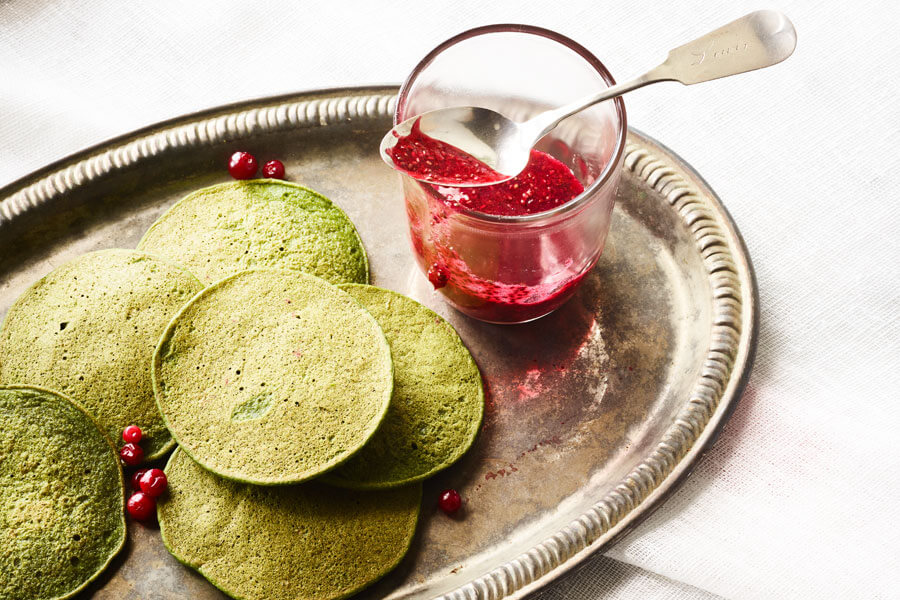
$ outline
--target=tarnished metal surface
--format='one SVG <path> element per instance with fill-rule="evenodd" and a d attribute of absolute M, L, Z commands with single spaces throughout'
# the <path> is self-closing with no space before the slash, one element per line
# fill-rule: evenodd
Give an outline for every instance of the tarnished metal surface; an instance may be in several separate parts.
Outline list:
<path fill-rule="evenodd" d="M 737 231 L 709 188 L 672 153 L 636 131 L 630 132 L 614 220 L 603 258 L 576 296 L 556 313 L 527 325 L 499 326 L 472 321 L 447 308 L 415 267 L 408 245 L 399 180 L 378 157 L 378 141 L 390 124 L 395 88 L 359 88 L 300 94 L 239 104 L 180 119 L 120 138 L 51 166 L 0 191 L 0 315 L 28 285 L 60 263 L 83 252 L 108 247 L 134 247 L 145 230 L 174 200 L 199 187 L 228 179 L 225 158 L 237 148 L 253 151 L 260 159 L 280 158 L 287 166 L 288 177 L 329 195 L 356 222 L 371 258 L 373 283 L 411 295 L 451 320 L 483 370 L 489 393 L 484 428 L 474 448 L 460 463 L 426 483 L 422 518 L 412 551 L 398 569 L 361 596 L 368 598 L 519 598 L 557 577 L 632 526 L 672 490 L 715 436 L 738 400 L 754 352 L 756 294 L 750 265 Z M 100 598 L 221 598 L 222 594 L 166 553 L 155 529 L 131 523 L 127 550 L 84 596 Z M 453 486 L 467 500 L 460 515 L 450 519 L 435 509 L 438 491 Z"/>

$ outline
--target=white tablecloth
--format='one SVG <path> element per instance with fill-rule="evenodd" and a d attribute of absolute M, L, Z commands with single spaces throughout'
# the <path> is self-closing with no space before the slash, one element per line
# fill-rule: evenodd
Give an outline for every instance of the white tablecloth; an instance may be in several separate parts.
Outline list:
<path fill-rule="evenodd" d="M 627 96 L 629 122 L 675 149 L 717 189 L 741 229 L 757 271 L 761 300 L 761 327 L 756 365 L 747 390 L 720 440 L 677 494 L 622 542 L 543 594 L 542 599 L 633 598 L 816 598 L 827 597 L 896 598 L 900 595 L 898 404 L 900 400 L 900 218 L 898 189 L 900 166 L 899 10 L 895 3 L 814 3 L 786 0 L 778 7 L 792 17 L 801 38 L 794 57 L 774 68 L 695 87 L 664 83 Z M 464 0 L 276 3 L 240 1 L 1 0 L 0 13 L 0 186 L 77 149 L 153 122 L 230 101 L 318 87 L 401 81 L 418 59 L 435 44 L 464 29 L 493 22 L 524 22 L 559 30 L 589 47 L 622 79 L 659 62 L 669 48 L 758 7 L 755 2 L 537 2 Z"/>

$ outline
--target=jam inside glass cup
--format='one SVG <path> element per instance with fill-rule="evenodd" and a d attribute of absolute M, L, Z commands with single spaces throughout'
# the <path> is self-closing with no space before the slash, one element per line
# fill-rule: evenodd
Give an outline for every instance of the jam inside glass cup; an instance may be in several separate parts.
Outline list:
<path fill-rule="evenodd" d="M 568 166 L 585 190 L 569 202 L 537 214 L 498 215 L 475 211 L 452 201 L 455 189 L 433 186 L 402 175 L 403 190 L 413 250 L 419 266 L 455 309 L 479 320 L 496 323 L 521 323 L 536 319 L 555 310 L 573 295 L 578 285 L 596 263 L 604 247 L 621 170 L 627 129 L 624 102 L 620 97 L 585 110 L 565 120 L 535 147 Z M 597 58 L 576 42 L 549 30 L 523 25 L 495 25 L 469 30 L 439 45 L 419 63 L 401 89 L 394 118 L 395 124 L 427 111 L 452 106 L 480 106 L 490 108 L 518 121 L 615 84 L 611 75 Z"/>

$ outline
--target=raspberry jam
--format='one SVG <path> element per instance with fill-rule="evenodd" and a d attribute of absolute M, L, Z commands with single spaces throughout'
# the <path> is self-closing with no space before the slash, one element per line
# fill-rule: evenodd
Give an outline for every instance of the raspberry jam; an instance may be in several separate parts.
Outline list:
<path fill-rule="evenodd" d="M 497 323 L 517 323 L 533 320 L 551 312 L 560 306 L 573 295 L 578 285 L 588 272 L 572 273 L 564 269 L 560 275 L 552 275 L 545 280 L 531 285 L 524 283 L 510 283 L 478 277 L 455 252 L 436 248 L 444 264 L 443 271 L 448 274 L 440 286 L 431 283 L 464 312 L 480 320 Z M 513 254 L 510 259 L 516 260 Z"/>
<path fill-rule="evenodd" d="M 417 178 L 448 185 L 470 182 L 487 182 L 504 180 L 505 177 L 474 157 L 456 147 L 422 133 L 418 119 L 407 136 L 399 136 L 394 146 L 386 151 L 393 161 L 396 167 Z"/>
<path fill-rule="evenodd" d="M 601 256 L 610 227 L 617 190 L 623 171 L 627 127 L 624 100 L 616 98 L 569 116 L 542 137 L 536 148 L 546 154 L 531 153 L 528 168 L 511 181 L 490 180 L 477 191 L 451 183 L 432 185 L 404 174 L 400 176 L 412 248 L 421 276 L 417 280 L 422 292 L 439 284 L 436 294 L 458 311 L 475 319 L 497 323 L 520 323 L 543 317 L 575 295 L 587 291 L 583 284 Z M 481 156 L 481 151 L 463 141 L 465 132 L 458 129 L 451 138 L 430 128 L 431 111 L 467 106 L 483 107 L 520 123 L 616 84 L 613 77 L 597 58 L 569 38 L 525 25 L 498 24 L 470 30 L 439 45 L 411 71 L 397 97 L 393 125 L 411 124 L 421 115 L 421 130 Z M 451 165 L 427 166 L 460 178 L 468 160 L 454 161 Z M 436 264 L 447 274 L 427 281 L 425 275 Z M 416 159 L 429 158 L 426 145 L 417 147 Z"/>
<path fill-rule="evenodd" d="M 519 175 L 508 181 L 489 186 L 464 188 L 445 186 L 440 186 L 436 189 L 449 206 L 459 206 L 482 213 L 506 216 L 527 215 L 548 211 L 573 199 L 584 191 L 584 187 L 567 166 L 546 153 L 532 149 L 528 165 Z"/>
<path fill-rule="evenodd" d="M 432 285 L 467 315 L 490 322 L 524 322 L 548 314 L 568 299 L 599 255 L 596 242 L 564 231 L 552 231 L 541 238 L 535 238 L 527 230 L 522 234 L 483 235 L 475 229 L 464 226 L 465 217 L 459 214 L 464 209 L 490 215 L 507 216 L 537 215 L 567 203 L 584 192 L 584 186 L 564 163 L 545 153 L 533 149 L 528 165 L 519 175 L 508 181 L 481 187 L 436 186 L 404 179 L 409 223 L 416 258 Z M 416 152 L 437 162 L 443 156 L 443 147 L 434 155 L 429 154 L 429 139 L 417 138 Z M 472 179 L 460 171 L 467 163 L 452 160 L 448 169 L 462 179 Z"/>
<path fill-rule="evenodd" d="M 444 267 L 438 263 L 434 263 L 427 269 L 426 276 L 436 290 L 446 286 L 449 279 L 449 275 Z"/>

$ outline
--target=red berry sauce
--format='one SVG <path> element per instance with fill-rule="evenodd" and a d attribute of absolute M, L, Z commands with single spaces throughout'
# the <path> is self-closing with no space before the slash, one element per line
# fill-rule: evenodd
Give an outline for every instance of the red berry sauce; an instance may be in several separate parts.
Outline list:
<path fill-rule="evenodd" d="M 142 430 L 138 426 L 134 425 L 129 425 L 123 430 L 122 437 L 125 442 L 130 443 L 137 443 L 141 441 L 142 435 Z"/>
<path fill-rule="evenodd" d="M 134 466 L 138 465 L 143 461 L 144 455 L 143 449 L 139 446 L 133 443 L 126 443 L 120 450 L 120 456 L 123 462 L 124 463 L 129 466 Z"/>
<path fill-rule="evenodd" d="M 435 290 L 446 286 L 449 279 L 449 275 L 446 269 L 438 263 L 434 263 L 428 268 L 427 277 L 432 284 Z"/>
<path fill-rule="evenodd" d="M 268 178 L 279 179 L 284 179 L 285 175 L 285 168 L 283 163 L 278 160 L 269 160 L 263 167 L 263 175 Z"/>
<path fill-rule="evenodd" d="M 167 488 L 167 479 L 165 473 L 160 469 L 156 468 L 152 468 L 143 473 L 139 483 L 141 492 L 153 498 L 156 498 L 163 494 Z"/>
<path fill-rule="evenodd" d="M 462 209 L 503 216 L 522 216 L 546 212 L 571 201 L 584 191 L 584 186 L 564 163 L 543 152 L 532 150 L 528 165 L 518 176 L 508 181 L 481 187 L 423 186 L 427 191 L 430 220 L 425 223 L 411 206 L 407 206 L 414 250 L 432 285 L 471 316 L 491 322 L 521 322 L 539 317 L 557 308 L 571 296 L 587 272 L 566 269 L 565 256 L 571 253 L 565 236 L 557 236 L 554 247 L 524 247 L 511 243 L 506 249 L 487 242 L 484 257 L 478 257 L 476 246 L 485 242 L 462 227 L 453 227 L 449 215 Z M 543 265 L 547 251 L 552 253 L 549 258 L 560 266 L 549 275 L 529 282 L 504 282 L 504 273 L 520 271 L 522 264 Z M 468 163 L 454 161 L 446 168 L 464 179 L 460 172 Z M 428 158 L 431 147 L 416 137 L 418 151 Z M 465 261 L 453 247 L 457 246 L 465 248 Z M 486 271 L 494 273 L 490 279 L 478 274 Z M 483 263 L 474 269 L 466 260 Z M 434 158 L 443 156 L 442 151 Z"/>
<path fill-rule="evenodd" d="M 258 164 L 256 159 L 251 153 L 239 151 L 232 154 L 229 161 L 228 168 L 229 172 L 233 178 L 240 180 L 250 179 L 254 177 L 258 169 Z"/>
<path fill-rule="evenodd" d="M 494 215 L 511 216 L 535 214 L 550 210 L 568 202 L 583 192 L 584 187 L 567 166 L 550 155 L 537 150 L 532 150 L 528 165 L 519 175 L 508 181 L 487 186 L 464 188 L 441 186 L 436 189 L 450 207 L 460 206 L 475 211 Z"/>
<path fill-rule="evenodd" d="M 147 520 L 156 514 L 156 502 L 154 498 L 142 492 L 136 492 L 127 500 L 126 507 L 129 515 L 136 520 L 143 521 Z"/>
<path fill-rule="evenodd" d="M 396 167 L 414 177 L 445 185 L 464 183 L 502 181 L 505 177 L 471 155 L 456 147 L 422 133 L 419 120 L 416 120 L 409 134 L 404 136 L 399 136 L 394 146 L 386 150 Z"/>
<path fill-rule="evenodd" d="M 512 322 L 525 322 L 542 316 L 556 309 L 571 297 L 588 271 L 578 274 L 563 273 L 557 276 L 548 278 L 535 285 L 509 284 L 480 278 L 470 272 L 459 258 L 448 255 L 446 264 L 459 265 L 450 269 L 451 274 L 445 292 L 451 300 L 465 309 L 466 313 L 484 321 L 497 323 Z"/>
<path fill-rule="evenodd" d="M 458 511 L 461 506 L 462 502 L 460 494 L 455 489 L 449 489 L 442 492 L 439 498 L 439 506 L 446 514 L 451 515 Z"/>

